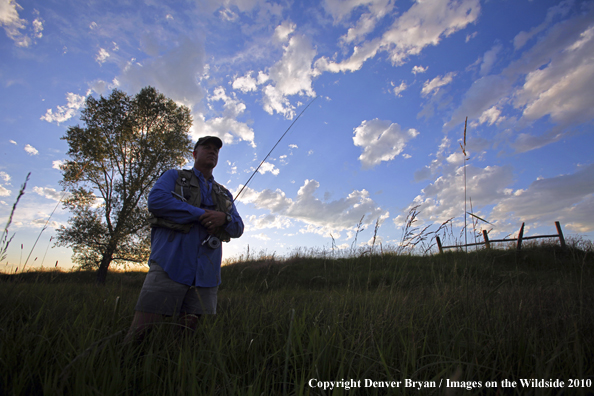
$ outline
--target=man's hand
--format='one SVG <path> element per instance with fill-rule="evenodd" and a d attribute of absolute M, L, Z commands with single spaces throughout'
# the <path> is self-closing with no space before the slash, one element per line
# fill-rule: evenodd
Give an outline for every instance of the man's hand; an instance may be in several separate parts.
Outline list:
<path fill-rule="evenodd" d="M 217 228 L 223 226 L 226 221 L 226 214 L 223 212 L 205 209 L 205 213 L 201 216 L 199 218 L 200 223 L 206 228 L 209 234 L 213 234 Z"/>

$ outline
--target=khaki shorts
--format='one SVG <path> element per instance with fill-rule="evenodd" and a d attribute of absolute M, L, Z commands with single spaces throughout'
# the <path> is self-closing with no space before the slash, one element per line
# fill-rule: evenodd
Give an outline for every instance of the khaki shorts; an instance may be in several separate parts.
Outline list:
<path fill-rule="evenodd" d="M 199 315 L 206 314 L 216 314 L 217 296 L 218 286 L 209 288 L 190 286 L 178 283 L 170 279 L 166 272 L 158 265 L 153 261 L 147 274 L 135 308 L 136 311 L 172 316 L 182 313 Z"/>

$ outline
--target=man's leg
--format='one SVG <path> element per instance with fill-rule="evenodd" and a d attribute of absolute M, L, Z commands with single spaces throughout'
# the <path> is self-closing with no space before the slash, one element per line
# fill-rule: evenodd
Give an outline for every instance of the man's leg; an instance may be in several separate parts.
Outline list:
<path fill-rule="evenodd" d="M 129 330 L 124 340 L 124 343 L 128 343 L 136 339 L 141 340 L 149 329 L 156 323 L 162 321 L 164 315 L 158 314 L 139 311 L 136 311 L 131 325 Z"/>

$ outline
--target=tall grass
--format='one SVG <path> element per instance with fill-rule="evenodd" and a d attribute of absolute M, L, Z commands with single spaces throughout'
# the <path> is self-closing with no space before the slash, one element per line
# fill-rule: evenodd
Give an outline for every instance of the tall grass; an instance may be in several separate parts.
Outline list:
<path fill-rule="evenodd" d="M 0 238 L 0 262 L 6 259 L 8 247 L 12 241 L 14 234 L 9 238 L 9 228 L 12 222 L 13 217 L 19 202 L 22 196 L 24 195 L 27 183 L 30 177 L 31 173 L 29 172 L 26 177 L 25 181 L 21 187 L 18 194 L 15 202 L 13 205 L 12 209 L 2 234 Z"/>
<path fill-rule="evenodd" d="M 364 388 L 364 381 L 437 381 L 454 378 L 458 381 L 517 381 L 522 378 L 593 379 L 594 290 L 591 281 L 594 270 L 593 251 L 576 247 L 563 250 L 553 245 L 527 247 L 519 256 L 514 250 L 497 250 L 424 256 L 383 252 L 336 258 L 329 254 L 295 254 L 286 258 L 251 255 L 248 260 L 223 267 L 217 316 L 204 318 L 195 334 L 181 338 L 174 320 L 164 322 L 138 345 L 122 345 L 123 333 L 131 323 L 134 305 L 144 277 L 143 273 L 112 273 L 105 288 L 93 285 L 94 274 L 83 272 L 63 273 L 49 272 L 1 276 L 0 295 L 0 395 L 98 394 L 293 395 L 442 394 L 447 390 L 430 388 L 420 392 L 412 388 Z M 361 380 L 361 388 L 325 390 L 309 386 L 311 381 Z M 518 389 L 505 389 L 506 394 L 557 394 L 559 389 Z M 462 394 L 502 394 L 503 390 L 483 387 Z M 565 394 L 591 394 L 592 389 L 565 389 Z"/>

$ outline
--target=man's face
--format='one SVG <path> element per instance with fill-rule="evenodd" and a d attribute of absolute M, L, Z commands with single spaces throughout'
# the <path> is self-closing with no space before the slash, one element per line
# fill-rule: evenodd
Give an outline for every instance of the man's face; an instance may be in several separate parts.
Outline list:
<path fill-rule="evenodd" d="M 214 169 L 218 162 L 218 156 L 219 150 L 214 143 L 206 143 L 208 144 L 198 145 L 193 153 L 193 156 L 195 160 L 195 167 L 199 168 L 203 167 L 209 169 Z"/>

